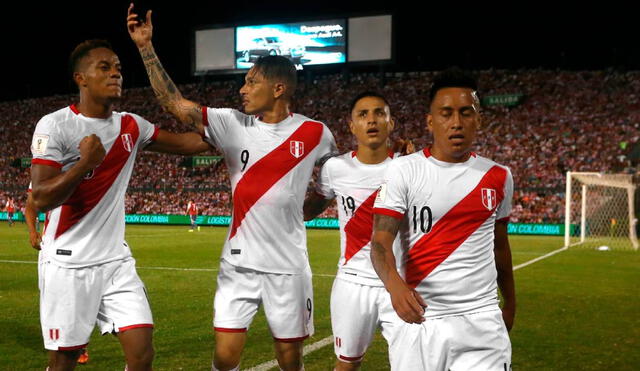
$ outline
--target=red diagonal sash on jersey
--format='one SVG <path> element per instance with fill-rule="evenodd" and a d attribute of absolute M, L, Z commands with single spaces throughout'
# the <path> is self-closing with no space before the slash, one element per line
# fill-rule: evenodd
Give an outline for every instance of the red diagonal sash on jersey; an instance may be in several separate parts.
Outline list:
<path fill-rule="evenodd" d="M 434 225 L 432 230 L 421 238 L 409 251 L 409 256 L 406 267 L 406 282 L 413 289 L 454 251 L 495 212 L 495 208 L 504 199 L 504 186 L 507 174 L 506 170 L 498 166 L 493 166 L 483 177 L 478 184 L 470 193 L 451 209 Z M 483 188 L 494 189 L 496 193 L 496 202 L 491 210 L 487 209 L 483 204 L 482 196 Z"/>
<path fill-rule="evenodd" d="M 320 142 L 323 130 L 322 124 L 318 122 L 306 121 L 288 138 L 280 145 L 251 166 L 244 174 L 236 186 L 233 196 L 233 219 L 229 239 L 230 241 L 235 235 L 246 215 L 254 204 L 276 183 L 303 160 Z M 304 152 L 298 158 L 291 154 L 290 141 L 304 142 Z M 309 182 L 307 178 L 301 181 Z"/>
<path fill-rule="evenodd" d="M 359 206 L 345 226 L 344 229 L 346 237 L 345 260 L 344 265 L 371 240 L 373 229 L 373 208 L 375 199 L 377 194 L 377 189 Z"/>
<path fill-rule="evenodd" d="M 60 217 L 55 236 L 57 238 L 74 225 L 83 217 L 89 213 L 100 201 L 112 185 L 120 173 L 133 151 L 129 152 L 137 141 L 139 134 L 138 126 L 133 117 L 126 115 L 121 118 L 121 131 L 111 148 L 100 165 L 93 171 L 94 176 L 89 179 L 84 179 L 76 188 L 73 194 L 65 201 L 61 207 Z M 122 137 L 128 134 L 128 138 Z"/>

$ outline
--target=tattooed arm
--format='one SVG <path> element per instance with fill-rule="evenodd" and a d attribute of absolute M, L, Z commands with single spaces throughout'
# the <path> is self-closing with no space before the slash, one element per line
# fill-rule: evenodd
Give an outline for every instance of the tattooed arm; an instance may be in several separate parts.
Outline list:
<path fill-rule="evenodd" d="M 154 49 L 151 41 L 153 28 L 151 18 L 151 9 L 146 13 L 146 21 L 139 20 L 137 14 L 133 13 L 133 3 L 128 7 L 127 25 L 130 36 L 138 48 L 148 74 L 151 85 L 156 96 L 162 106 L 182 123 L 189 124 L 193 124 L 202 135 L 204 133 L 203 124 L 202 107 L 198 104 L 184 98 L 164 69 Z"/>
<path fill-rule="evenodd" d="M 423 315 L 426 305 L 420 295 L 414 290 L 410 288 L 400 276 L 396 269 L 396 259 L 393 253 L 392 245 L 400 225 L 400 220 L 386 215 L 374 214 L 374 220 L 373 235 L 371 247 L 371 257 L 374 268 L 390 294 L 393 306 L 399 317 L 409 323 L 420 323 L 424 321 Z"/>

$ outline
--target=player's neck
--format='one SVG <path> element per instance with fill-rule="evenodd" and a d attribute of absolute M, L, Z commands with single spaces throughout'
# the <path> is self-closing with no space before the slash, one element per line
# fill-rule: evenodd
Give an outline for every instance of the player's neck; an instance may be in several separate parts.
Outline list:
<path fill-rule="evenodd" d="M 448 153 L 433 145 L 430 149 L 431 156 L 432 156 L 437 160 L 444 162 L 453 163 L 461 163 L 466 162 L 470 158 L 471 154 L 471 149 L 467 149 L 467 150 L 460 153 Z"/>
<path fill-rule="evenodd" d="M 367 164 L 377 164 L 383 162 L 389 155 L 389 150 L 386 145 L 382 145 L 376 148 L 372 148 L 367 146 L 362 145 L 358 145 L 358 148 L 356 154 L 357 159 L 362 163 Z"/>
<path fill-rule="evenodd" d="M 110 117 L 112 113 L 112 108 L 113 108 L 111 103 L 100 102 L 90 99 L 85 99 L 81 96 L 80 102 L 75 106 L 81 114 L 87 117 L 94 118 L 105 119 Z"/>
<path fill-rule="evenodd" d="M 272 109 L 263 112 L 259 115 L 262 122 L 266 123 L 275 124 L 280 122 L 287 118 L 290 115 L 289 104 L 284 102 L 276 102 Z"/>

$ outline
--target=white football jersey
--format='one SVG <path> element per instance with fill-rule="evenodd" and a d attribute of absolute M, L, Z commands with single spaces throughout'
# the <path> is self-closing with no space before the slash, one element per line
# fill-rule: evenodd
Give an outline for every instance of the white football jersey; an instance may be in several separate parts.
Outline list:
<path fill-rule="evenodd" d="M 341 254 L 338 265 L 338 276 L 343 279 L 357 283 L 378 286 L 384 286 L 373 267 L 371 260 L 371 240 L 373 228 L 373 207 L 375 198 L 388 165 L 397 154 L 390 153 L 389 157 L 379 164 L 365 164 L 359 161 L 354 151 L 329 159 L 322 168 L 316 186 L 316 192 L 327 199 L 336 198 L 339 216 L 341 245 Z M 394 252 L 398 258 L 402 250 L 397 237 L 394 243 Z"/>
<path fill-rule="evenodd" d="M 152 142 L 157 135 L 158 129 L 147 121 L 135 114 L 113 112 L 109 119 L 101 119 L 85 117 L 73 105 L 44 116 L 37 124 L 31 146 L 33 157 L 32 164 L 52 166 L 66 171 L 80 159 L 79 143 L 86 136 L 95 134 L 100 138 L 107 154 L 101 164 L 86 176 L 73 193 L 62 205 L 48 212 L 42 239 L 41 259 L 50 260 L 63 267 L 81 267 L 95 265 L 132 256 L 130 250 L 124 239 L 125 223 L 124 198 L 132 171 L 137 151 Z"/>
<path fill-rule="evenodd" d="M 303 219 L 303 203 L 314 166 L 336 151 L 335 141 L 329 129 L 323 124 L 298 114 L 292 114 L 277 124 L 263 123 L 258 116 L 247 115 L 234 109 L 215 109 L 203 107 L 203 122 L 205 126 L 205 140 L 222 151 L 230 176 L 233 201 L 233 213 L 230 227 L 221 257 L 232 265 L 271 273 L 300 274 L 308 267 L 308 255 L 306 247 L 306 232 Z"/>
<path fill-rule="evenodd" d="M 434 317 L 467 313 L 480 310 L 497 308 L 498 304 L 496 268 L 494 258 L 494 229 L 496 220 L 508 220 L 513 192 L 513 180 L 509 169 L 490 160 L 473 154 L 465 163 L 450 163 L 436 160 L 426 148 L 425 150 L 395 160 L 389 165 L 376 201 L 374 213 L 388 215 L 402 220 L 400 233 L 408 239 L 403 262 L 403 270 L 407 284 L 416 289 L 428 305 L 425 316 Z"/>

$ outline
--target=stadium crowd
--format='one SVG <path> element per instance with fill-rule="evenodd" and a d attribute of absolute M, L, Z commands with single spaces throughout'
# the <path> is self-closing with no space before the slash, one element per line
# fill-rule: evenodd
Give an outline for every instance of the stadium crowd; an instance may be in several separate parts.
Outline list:
<path fill-rule="evenodd" d="M 528 70 L 513 71 L 487 70 L 478 72 L 481 97 L 518 93 L 522 98 L 515 106 L 483 105 L 484 122 L 475 147 L 476 152 L 511 167 L 516 187 L 512 222 L 563 222 L 563 200 L 566 171 L 635 172 L 632 150 L 640 140 L 640 72 Z M 348 128 L 350 100 L 358 93 L 365 90 L 379 91 L 387 97 L 397 126 L 392 136 L 412 139 L 418 149 L 428 146 L 431 139 L 425 128 L 427 94 L 434 72 L 384 73 L 363 73 L 314 75 L 307 72 L 302 76 L 293 105 L 294 111 L 324 122 L 332 129 L 340 151 L 345 152 L 355 147 L 355 142 Z M 229 215 L 231 211 L 229 180 L 223 162 L 204 167 L 190 167 L 182 157 L 143 152 L 139 156 L 130 184 L 126 206 L 127 213 L 154 214 L 184 214 L 187 202 L 191 199 L 198 203 L 201 215 Z M 9 195 L 14 197 L 20 210 L 24 205 L 29 179 L 29 170 L 20 166 L 20 159 L 31 157 L 29 148 L 35 124 L 43 115 L 76 102 L 75 94 L 0 103 L 0 136 L 3 140 L 0 159 L 0 202 L 4 203 Z M 150 88 L 127 89 L 118 109 L 138 114 L 170 131 L 183 132 L 192 129 L 178 123 L 160 108 Z M 239 96 L 240 80 L 232 79 L 180 86 L 184 96 L 212 107 L 230 107 L 241 108 Z M 334 205 L 321 215 L 327 217 L 338 216 Z M 206 155 L 220 155 L 214 149 Z"/>

